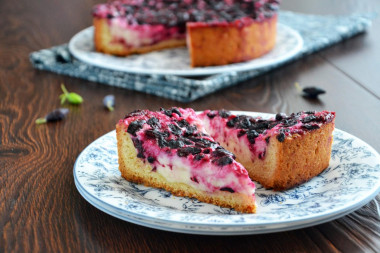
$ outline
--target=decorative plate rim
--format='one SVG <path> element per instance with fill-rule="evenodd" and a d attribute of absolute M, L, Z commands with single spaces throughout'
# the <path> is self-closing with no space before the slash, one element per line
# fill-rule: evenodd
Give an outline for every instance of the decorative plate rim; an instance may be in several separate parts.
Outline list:
<path fill-rule="evenodd" d="M 148 69 L 141 67 L 133 67 L 129 66 L 128 68 L 117 63 L 118 62 L 112 63 L 113 59 L 120 59 L 120 57 L 100 53 L 93 51 L 89 52 L 81 49 L 76 46 L 77 42 L 85 39 L 85 35 L 88 33 L 93 33 L 94 26 L 83 29 L 72 37 L 69 42 L 69 50 L 74 57 L 81 61 L 94 66 L 130 73 L 143 74 L 148 74 L 186 76 L 204 76 L 229 72 L 235 72 L 252 70 L 267 67 L 273 65 L 279 64 L 293 57 L 302 50 L 303 44 L 303 40 L 300 34 L 292 28 L 284 24 L 278 23 L 278 33 L 283 33 L 292 37 L 295 41 L 294 45 L 291 50 L 289 50 L 274 59 L 270 59 L 269 57 L 274 50 L 281 47 L 281 43 L 277 43 L 274 49 L 270 52 L 262 57 L 245 62 L 232 64 L 221 66 L 200 67 L 188 69 L 156 69 L 152 68 Z M 101 57 L 102 61 L 94 61 L 92 56 Z M 92 40 L 87 43 L 93 43 Z M 107 63 L 107 61 L 111 61 L 111 63 Z M 172 49 L 168 49 L 169 52 Z"/>
<path fill-rule="evenodd" d="M 75 184 L 81 195 L 91 204 L 101 210 L 117 218 L 137 224 L 168 231 L 198 234 L 211 234 L 215 235 L 220 234 L 250 234 L 274 232 L 283 231 L 305 227 L 312 226 L 338 218 L 347 214 L 361 207 L 373 199 L 380 192 L 380 182 L 377 183 L 376 187 L 373 187 L 359 198 L 353 203 L 347 203 L 332 211 L 327 211 L 312 214 L 302 217 L 294 218 L 287 220 L 275 220 L 270 219 L 266 221 L 258 220 L 254 223 L 234 223 L 227 220 L 223 223 L 196 221 L 170 220 L 160 217 L 151 217 L 144 214 L 133 212 L 112 205 L 93 195 L 82 186 L 76 172 L 78 165 L 79 158 L 88 150 L 99 141 L 106 136 L 116 134 L 114 130 L 98 138 L 86 147 L 81 153 L 75 163 L 73 172 Z M 352 138 L 368 148 L 372 155 L 374 155 L 376 160 L 376 165 L 380 164 L 380 155 L 369 145 L 360 139 L 339 129 L 335 129 L 334 135 L 339 134 L 346 135 Z M 258 115 L 263 117 L 274 116 L 271 114 L 249 112 L 235 111 L 236 114 L 249 114 Z M 192 213 L 191 215 L 196 218 L 208 215 L 223 217 L 223 214 L 218 214 Z M 234 215 L 247 217 L 258 215 L 256 214 L 243 214 L 239 213 Z M 186 213 L 178 209 L 179 215 L 190 215 Z M 228 214 L 224 219 L 232 216 Z M 210 225 L 214 230 L 209 230 Z M 124 215 L 118 215 L 119 211 Z M 144 202 L 143 205 L 149 205 Z M 94 202 L 91 198 L 95 198 Z"/>

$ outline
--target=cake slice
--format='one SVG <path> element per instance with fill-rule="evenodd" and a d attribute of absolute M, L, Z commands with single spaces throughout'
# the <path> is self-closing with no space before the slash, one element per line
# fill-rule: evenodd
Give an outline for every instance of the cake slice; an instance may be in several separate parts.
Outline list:
<path fill-rule="evenodd" d="M 192 109 L 172 108 L 167 110 L 162 109 L 158 111 L 140 110 L 129 113 L 124 119 L 120 120 L 116 127 L 119 163 L 119 167 L 122 177 L 130 181 L 167 190 L 175 195 L 195 198 L 201 201 L 225 207 L 229 207 L 241 212 L 255 213 L 255 186 L 249 177 L 245 168 L 239 163 L 234 160 L 235 156 L 217 143 L 204 130 L 202 122 Z"/>
<path fill-rule="evenodd" d="M 203 120 L 206 131 L 225 148 L 236 155 L 237 159 L 247 170 L 252 180 L 260 182 L 266 188 L 272 188 L 275 190 L 283 190 L 288 189 L 307 181 L 319 174 L 328 167 L 330 159 L 333 138 L 332 134 L 334 127 L 335 113 L 327 111 L 317 112 L 312 112 L 314 111 L 294 113 L 289 116 L 282 114 L 278 114 L 273 118 L 268 120 L 242 115 L 234 115 L 225 110 L 215 111 L 206 110 L 198 116 Z"/>

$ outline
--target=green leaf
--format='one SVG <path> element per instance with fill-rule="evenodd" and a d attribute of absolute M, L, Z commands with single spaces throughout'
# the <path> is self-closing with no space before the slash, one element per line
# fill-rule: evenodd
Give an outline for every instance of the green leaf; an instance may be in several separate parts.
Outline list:
<path fill-rule="evenodd" d="M 69 103 L 74 104 L 81 104 L 83 101 L 83 99 L 79 94 L 72 92 L 68 94 L 67 99 Z"/>
<path fill-rule="evenodd" d="M 61 84 L 61 88 L 64 93 L 59 96 L 59 97 L 61 100 L 61 104 L 62 104 L 67 100 L 69 103 L 74 104 L 81 104 L 83 102 L 83 98 L 78 94 L 73 92 L 68 92 L 64 85 L 65 84 Z"/>

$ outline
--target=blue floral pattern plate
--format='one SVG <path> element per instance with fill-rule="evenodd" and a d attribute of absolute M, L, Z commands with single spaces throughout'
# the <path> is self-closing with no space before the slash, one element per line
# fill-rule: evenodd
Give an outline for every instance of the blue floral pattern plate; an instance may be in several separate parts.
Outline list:
<path fill-rule="evenodd" d="M 237 212 L 232 209 L 220 207 L 184 197 L 177 197 L 166 191 L 129 182 L 122 178 L 118 169 L 118 160 L 115 130 L 97 139 L 82 151 L 74 166 L 74 177 L 76 186 L 81 195 L 91 204 L 102 211 L 123 220 L 149 227 L 163 230 L 186 233 L 216 235 L 232 235 L 265 233 L 290 230 L 315 225 L 341 217 L 363 206 L 376 196 L 380 190 L 380 155 L 371 147 L 361 140 L 343 131 L 335 129 L 330 165 L 325 171 L 308 182 L 290 190 L 279 192 L 264 189 L 257 183 L 256 197 L 257 209 L 257 214 L 244 214 Z M 269 114 L 246 112 L 233 112 L 237 114 L 249 114 L 255 116 L 269 117 Z"/>
<path fill-rule="evenodd" d="M 301 51 L 304 42 L 298 32 L 289 27 L 282 24 L 278 24 L 278 28 L 276 45 L 272 51 L 262 57 L 246 62 L 220 66 L 191 68 L 188 51 L 185 47 L 158 51 L 146 54 L 137 55 L 133 55 L 126 57 L 119 57 L 96 52 L 94 48 L 93 36 L 94 28 L 90 27 L 81 31 L 72 38 L 69 43 L 69 50 L 76 58 L 83 62 L 99 67 L 132 73 L 145 74 L 175 75 L 186 76 L 196 76 L 209 75 L 234 71 L 240 71 L 251 70 L 281 63 L 291 58 Z"/>

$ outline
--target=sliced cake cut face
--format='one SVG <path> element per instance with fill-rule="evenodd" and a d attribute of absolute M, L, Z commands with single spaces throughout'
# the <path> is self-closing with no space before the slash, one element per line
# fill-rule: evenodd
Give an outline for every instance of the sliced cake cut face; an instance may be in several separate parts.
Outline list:
<path fill-rule="evenodd" d="M 274 118 L 267 120 L 257 117 L 253 117 L 245 115 L 234 115 L 225 110 L 213 111 L 208 110 L 201 113 L 199 117 L 203 120 L 206 131 L 217 141 L 228 150 L 235 154 L 239 162 L 241 162 L 248 171 L 251 178 L 256 181 L 260 182 L 264 187 L 279 190 L 288 189 L 304 182 L 319 174 L 328 166 L 331 154 L 332 134 L 334 127 L 335 113 L 327 111 L 317 112 L 304 112 L 294 113 L 289 116 L 282 114 L 277 114 Z"/>
<path fill-rule="evenodd" d="M 255 186 L 244 167 L 239 163 L 235 161 L 235 156 L 217 143 L 204 131 L 203 123 L 192 109 L 173 108 L 154 112 L 146 110 L 136 111 L 129 114 L 117 124 L 117 134 L 119 158 L 119 167 L 123 177 L 131 181 L 165 189 L 176 195 L 196 198 L 202 201 L 226 207 L 230 207 L 242 212 L 255 212 L 255 200 L 254 196 Z"/>
<path fill-rule="evenodd" d="M 218 65 L 250 59 L 261 55 L 267 52 L 274 46 L 276 30 L 277 12 L 280 1 L 272 0 L 248 0 L 244 1 L 228 0 L 221 1 L 213 0 L 208 1 L 200 0 L 174 1 L 125 0 L 110 2 L 96 5 L 93 9 L 93 15 L 95 31 L 94 37 L 96 50 L 105 53 L 125 56 L 135 53 L 142 53 L 174 47 L 185 46 L 187 41 L 193 66 L 199 66 L 203 64 Z M 208 51 L 210 44 L 214 41 L 223 41 L 231 50 L 224 54 L 229 54 L 228 61 L 224 60 L 220 63 L 215 60 L 208 62 L 200 61 L 201 54 Z M 221 56 L 221 52 L 215 52 L 215 59 Z"/>

